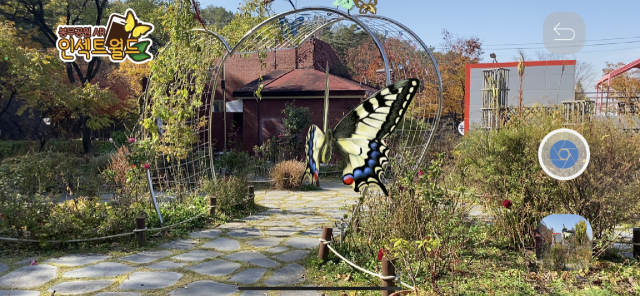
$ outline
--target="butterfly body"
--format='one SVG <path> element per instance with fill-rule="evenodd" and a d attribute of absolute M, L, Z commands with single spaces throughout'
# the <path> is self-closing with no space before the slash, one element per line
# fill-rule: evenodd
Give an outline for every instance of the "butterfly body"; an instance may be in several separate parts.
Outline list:
<path fill-rule="evenodd" d="M 417 91 L 419 86 L 419 79 L 407 79 L 388 86 L 363 102 L 343 118 L 333 130 L 328 130 L 326 135 L 315 125 L 311 125 L 307 139 L 307 169 L 305 173 L 313 174 L 317 172 L 320 154 L 322 154 L 323 162 L 327 162 L 330 157 L 331 146 L 335 145 L 339 150 L 343 158 L 347 160 L 347 165 L 343 171 L 343 184 L 352 186 L 356 192 L 369 185 L 377 185 L 387 195 L 389 194 L 380 179 L 384 166 L 388 164 L 388 149 L 384 141 L 393 132 L 404 115 Z"/>

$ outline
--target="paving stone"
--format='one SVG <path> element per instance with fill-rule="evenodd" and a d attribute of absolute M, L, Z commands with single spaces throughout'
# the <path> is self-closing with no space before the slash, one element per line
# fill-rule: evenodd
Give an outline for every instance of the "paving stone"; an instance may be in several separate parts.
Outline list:
<path fill-rule="evenodd" d="M 246 217 L 240 220 L 250 222 L 253 221 L 258 221 L 270 218 L 269 216 L 263 215 L 254 215 Z"/>
<path fill-rule="evenodd" d="M 297 222 L 302 224 L 305 225 L 311 225 L 318 224 L 327 223 L 331 222 L 327 219 L 322 217 L 315 216 L 317 217 L 311 217 L 298 220 Z"/>
<path fill-rule="evenodd" d="M 135 268 L 124 264 L 112 262 L 104 262 L 98 264 L 74 270 L 64 273 L 63 277 L 111 277 L 116 276 L 127 273 L 132 272 Z"/>
<path fill-rule="evenodd" d="M 81 294 L 93 292 L 105 288 L 115 281 L 113 280 L 89 280 L 87 281 L 82 281 L 64 282 L 51 287 L 46 291 L 51 292 L 56 292 L 56 294 Z"/>
<path fill-rule="evenodd" d="M 28 257 L 15 263 L 14 264 L 14 265 L 21 266 L 29 265 L 34 261 L 32 260 L 37 260 L 38 257 Z"/>
<path fill-rule="evenodd" d="M 117 289 L 126 290 L 132 289 L 134 290 L 161 289 L 175 284 L 182 278 L 182 274 L 174 272 L 133 272 Z"/>
<path fill-rule="evenodd" d="M 264 251 L 271 253 L 278 253 L 283 252 L 289 249 L 285 247 L 275 247 L 273 248 L 267 249 Z"/>
<path fill-rule="evenodd" d="M 275 261 L 268 258 L 264 255 L 258 252 L 244 251 L 239 252 L 235 253 L 225 256 L 226 259 L 245 262 L 259 266 L 264 267 L 270 268 L 278 266 L 280 264 Z"/>
<path fill-rule="evenodd" d="M 186 268 L 195 272 L 206 275 L 213 276 L 222 276 L 230 274 L 242 266 L 240 264 L 223 260 L 214 260 L 202 263 Z"/>
<path fill-rule="evenodd" d="M 213 239 L 217 237 L 221 234 L 221 231 L 217 229 L 208 229 L 210 230 L 206 230 L 195 232 L 190 233 L 190 237 L 195 238 L 209 238 Z"/>
<path fill-rule="evenodd" d="M 269 292 L 267 291 L 249 290 L 247 290 L 240 294 L 240 296 L 264 296 L 269 294 Z"/>
<path fill-rule="evenodd" d="M 96 296 L 142 296 L 142 294 L 134 292 L 102 292 L 95 295 Z"/>
<path fill-rule="evenodd" d="M 172 259 L 183 260 L 181 261 L 199 262 L 203 261 L 206 259 L 210 258 L 214 258 L 220 255 L 222 255 L 222 253 L 214 251 L 198 250 L 194 250 L 194 251 L 171 257 Z"/>
<path fill-rule="evenodd" d="M 295 222 L 291 221 L 286 221 L 274 220 L 272 221 L 266 221 L 258 224 L 256 225 L 266 227 L 281 226 L 294 226 L 295 224 Z"/>
<path fill-rule="evenodd" d="M 298 232 L 304 228 L 300 227 L 273 227 L 265 230 L 265 234 L 272 236 L 290 236 Z"/>
<path fill-rule="evenodd" d="M 275 217 L 278 220 L 298 219 L 308 218 L 309 217 L 314 215 L 311 215 L 302 213 L 298 213 L 296 214 L 280 214 Z"/>
<path fill-rule="evenodd" d="M 43 263 L 52 263 L 61 265 L 72 266 L 79 266 L 88 264 L 92 264 L 97 262 L 105 260 L 111 257 L 106 255 L 68 255 L 63 257 L 55 258 L 51 258 Z"/>
<path fill-rule="evenodd" d="M 146 252 L 141 252 L 133 255 L 127 256 L 118 259 L 121 260 L 128 261 L 142 264 L 145 263 L 149 263 L 164 257 L 166 257 L 172 254 L 172 252 L 168 251 L 144 251 Z"/>
<path fill-rule="evenodd" d="M 41 292 L 37 291 L 15 290 L 11 291 L 12 290 L 0 290 L 0 296 L 4 296 L 9 295 L 10 292 L 11 294 L 11 296 L 39 296 Z"/>
<path fill-rule="evenodd" d="M 240 229 L 236 229 L 231 231 L 226 235 L 233 237 L 247 238 L 254 237 L 259 237 L 263 235 L 258 228 L 244 228 Z"/>
<path fill-rule="evenodd" d="M 264 238 L 256 240 L 248 241 L 246 243 L 254 247 L 272 247 L 277 245 L 285 238 L 276 238 L 271 237 L 267 238 Z"/>
<path fill-rule="evenodd" d="M 278 214 L 282 212 L 282 210 L 278 208 L 273 208 L 266 211 L 259 213 L 259 215 L 267 215 Z"/>
<path fill-rule="evenodd" d="M 270 286 L 292 285 L 303 282 L 305 280 L 302 276 L 306 270 L 303 267 L 297 264 L 290 264 L 275 271 L 273 275 L 264 281 L 265 285 Z"/>
<path fill-rule="evenodd" d="M 236 293 L 238 290 L 236 286 L 214 282 L 214 281 L 205 280 L 203 281 L 199 281 L 193 282 L 187 285 L 187 288 L 181 287 L 177 289 L 170 292 L 169 295 L 176 296 L 192 296 L 190 295 L 199 296 L 227 296 Z"/>
<path fill-rule="evenodd" d="M 295 250 L 290 252 L 274 256 L 273 257 L 281 261 L 286 262 L 291 262 L 299 260 L 305 258 L 309 253 L 309 251 Z"/>
<path fill-rule="evenodd" d="M 0 273 L 3 273 L 9 269 L 9 268 L 6 264 L 0 263 Z"/>
<path fill-rule="evenodd" d="M 301 235 L 306 236 L 314 236 L 318 237 L 321 236 L 322 232 L 322 228 L 313 228 L 315 229 L 310 229 L 301 233 Z"/>
<path fill-rule="evenodd" d="M 149 267 L 147 268 L 162 270 L 177 268 L 181 267 L 187 264 L 188 263 L 180 263 L 169 261 L 162 261 L 152 265 L 147 266 Z"/>
<path fill-rule="evenodd" d="M 299 213 L 312 213 L 316 211 L 316 209 L 312 207 L 307 207 L 305 208 L 292 208 L 288 209 L 288 212 Z M 297 205 L 300 206 L 302 205 Z"/>
<path fill-rule="evenodd" d="M 239 282 L 245 284 L 250 284 L 255 282 L 259 280 L 264 274 L 266 270 L 267 269 L 261 268 L 256 268 L 252 269 L 248 269 L 237 274 L 231 278 L 230 277 L 229 281 L 234 282 Z"/>
<path fill-rule="evenodd" d="M 232 251 L 236 250 L 240 248 L 240 244 L 235 240 L 224 238 L 219 238 L 200 246 L 203 248 L 213 248 L 217 250 L 224 251 Z"/>
<path fill-rule="evenodd" d="M 219 226 L 218 228 L 223 229 L 235 229 L 242 228 L 247 226 L 247 224 L 243 222 L 231 222 Z"/>
<path fill-rule="evenodd" d="M 161 245 L 160 248 L 169 249 L 176 249 L 187 250 L 193 248 L 197 243 L 196 241 L 188 239 L 180 239 L 175 241 L 174 241 Z"/>
<path fill-rule="evenodd" d="M 15 282 L 15 288 L 28 288 L 40 286 L 57 277 L 58 266 L 44 265 L 27 266 L 21 267 L 1 277 L 0 278 L 0 286 L 13 287 Z"/>
<path fill-rule="evenodd" d="M 277 295 L 280 296 L 319 296 L 324 295 L 319 291 L 282 291 Z"/>
<path fill-rule="evenodd" d="M 301 249 L 310 249 L 317 248 L 319 245 L 319 240 L 314 238 L 306 238 L 294 237 L 296 238 L 292 238 L 286 242 L 285 241 L 285 245 L 292 246 L 290 247 Z"/>

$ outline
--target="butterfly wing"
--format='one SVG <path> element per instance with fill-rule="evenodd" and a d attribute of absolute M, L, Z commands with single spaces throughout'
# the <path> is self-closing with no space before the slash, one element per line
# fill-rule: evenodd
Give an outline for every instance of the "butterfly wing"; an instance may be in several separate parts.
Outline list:
<path fill-rule="evenodd" d="M 133 38 L 137 38 L 147 33 L 151 28 L 151 26 L 143 25 L 142 24 L 137 26 L 133 29 L 132 36 Z"/>
<path fill-rule="evenodd" d="M 347 185 L 351 185 L 357 193 L 364 187 L 373 184 L 377 185 L 388 196 L 388 192 L 380 179 L 384 166 L 388 161 L 387 148 L 383 140 L 393 132 L 404 115 L 417 91 L 420 83 L 418 79 L 408 79 L 389 85 L 369 98 L 359 105 L 342 119 L 333 132 L 333 137 L 342 154 L 347 157 L 348 163 L 343 172 L 343 182 Z"/>
<path fill-rule="evenodd" d="M 318 178 L 319 168 L 319 163 L 320 153 L 322 149 L 325 144 L 325 136 L 321 129 L 315 125 L 311 125 L 309 129 L 308 134 L 306 140 L 306 167 L 304 176 L 308 176 L 311 184 L 314 184 Z"/>
<path fill-rule="evenodd" d="M 126 19 L 125 30 L 126 32 L 130 32 L 134 29 L 136 22 L 134 17 L 131 11 L 129 11 L 128 10 Z"/>

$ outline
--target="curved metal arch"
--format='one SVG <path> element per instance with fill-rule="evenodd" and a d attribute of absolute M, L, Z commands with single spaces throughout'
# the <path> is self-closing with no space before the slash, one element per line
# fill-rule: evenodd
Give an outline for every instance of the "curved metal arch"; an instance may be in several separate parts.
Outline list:
<path fill-rule="evenodd" d="M 383 60 L 385 71 L 386 85 L 391 84 L 389 62 L 385 51 L 379 39 L 371 30 L 368 26 L 358 19 L 339 10 L 328 7 L 306 7 L 274 15 L 254 27 L 243 36 L 223 57 L 219 65 L 223 65 L 226 63 L 226 59 L 234 53 L 246 40 L 263 27 L 278 19 L 288 15 L 301 13 L 307 11 L 323 11 L 333 13 L 341 16 L 346 20 L 350 20 L 358 25 L 370 35 L 378 48 Z M 209 144 L 209 151 L 212 173 L 215 175 L 213 163 L 213 147 Z M 213 82 L 213 90 L 217 89 L 217 81 L 221 71 L 217 71 L 216 75 L 212 78 Z M 212 136 L 212 121 L 209 119 L 209 140 Z M 213 108 L 210 108 L 209 117 L 212 118 Z"/>
<path fill-rule="evenodd" d="M 234 46 L 228 54 L 229 55 L 234 54 L 239 46 L 240 46 L 251 36 L 258 30 L 272 22 L 274 20 L 293 14 L 298 14 L 307 11 L 323 11 L 337 14 L 348 20 L 349 20 L 355 23 L 365 30 L 373 39 L 376 44 L 383 59 L 385 67 L 386 82 L 390 85 L 390 71 L 388 65 L 388 59 L 381 42 L 368 26 L 356 18 L 341 11 L 333 8 L 320 6 L 318 7 L 305 7 L 275 15 L 267 19 L 253 28 L 244 35 Z M 226 62 L 227 54 L 223 58 L 222 63 Z"/>
<path fill-rule="evenodd" d="M 443 97 L 443 89 L 441 75 L 438 64 L 433 55 L 431 51 L 421 39 L 411 30 L 407 27 L 400 23 L 392 19 L 382 16 L 376 15 L 362 14 L 360 15 L 356 15 L 357 18 L 362 17 L 376 19 L 380 19 L 392 23 L 401 28 L 411 35 L 415 40 L 419 42 L 429 55 L 434 65 L 438 80 L 439 94 L 438 106 L 438 110 L 435 123 L 432 129 L 432 131 L 426 144 L 424 147 L 420 157 L 416 163 L 416 167 L 419 166 L 423 159 L 427 149 L 433 137 L 439 123 L 440 118 L 442 109 Z"/>
<path fill-rule="evenodd" d="M 223 37 L 216 33 L 210 30 L 197 28 L 198 29 L 192 29 L 192 31 L 207 33 L 213 36 L 221 42 L 225 47 L 228 54 L 231 50 L 231 48 L 228 43 Z"/>

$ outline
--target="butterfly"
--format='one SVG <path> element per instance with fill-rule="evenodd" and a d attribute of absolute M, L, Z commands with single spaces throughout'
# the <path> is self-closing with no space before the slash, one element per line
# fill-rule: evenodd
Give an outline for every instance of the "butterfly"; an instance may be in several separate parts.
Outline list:
<path fill-rule="evenodd" d="M 341 6 L 346 9 L 349 10 L 350 10 L 353 8 L 354 4 L 354 0 L 335 0 L 333 4 L 333 6 Z"/>
<path fill-rule="evenodd" d="M 280 18 L 279 21 L 281 25 L 283 32 L 288 33 L 292 36 L 296 36 L 298 32 L 298 28 L 302 25 L 304 21 L 304 17 L 297 17 L 293 22 L 289 23 L 289 21 L 285 18 Z"/>
<path fill-rule="evenodd" d="M 137 38 L 143 35 L 144 35 L 152 29 L 152 27 L 148 25 L 144 25 L 143 23 L 139 22 L 137 22 L 137 20 L 134 14 L 130 9 L 127 13 L 125 28 L 126 33 L 127 32 L 131 32 L 133 38 Z"/>
<path fill-rule="evenodd" d="M 322 154 L 322 161 L 326 163 L 330 158 L 331 145 L 335 145 L 347 161 L 347 165 L 343 172 L 342 180 L 345 185 L 351 185 L 357 193 L 364 187 L 370 185 L 377 185 L 388 196 L 388 192 L 380 179 L 384 167 L 388 162 L 388 149 L 384 141 L 395 129 L 405 114 L 419 87 L 420 81 L 416 79 L 408 79 L 387 86 L 360 104 L 345 116 L 336 126 L 333 130 L 327 130 L 325 135 L 317 126 L 312 125 L 309 130 L 306 141 L 306 161 L 305 176 L 309 176 L 310 180 L 316 179 L 319 171 L 319 159 Z"/>
<path fill-rule="evenodd" d="M 354 2 L 355 6 L 359 8 L 359 12 L 364 15 L 367 11 L 373 14 L 377 14 L 376 13 L 377 0 L 369 0 L 369 3 L 365 4 L 363 0 L 354 0 Z"/>

